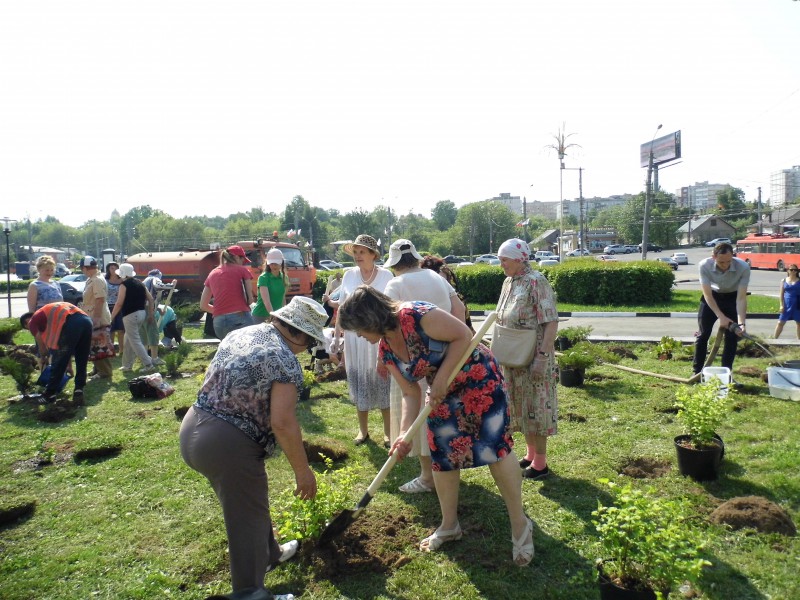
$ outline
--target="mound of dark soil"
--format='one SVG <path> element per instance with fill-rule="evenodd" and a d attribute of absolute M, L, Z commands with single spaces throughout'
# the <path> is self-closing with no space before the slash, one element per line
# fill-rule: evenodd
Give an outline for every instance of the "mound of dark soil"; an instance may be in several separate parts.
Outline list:
<path fill-rule="evenodd" d="M 300 560 L 312 566 L 316 572 L 316 577 L 335 581 L 365 572 L 384 574 L 397 569 L 411 560 L 410 550 L 416 548 L 420 540 L 420 533 L 410 526 L 412 522 L 403 515 L 392 516 L 365 512 L 357 519 L 339 536 L 327 546 L 318 546 L 305 543 L 299 552 Z"/>
<path fill-rule="evenodd" d="M 765 498 L 757 496 L 747 496 L 734 498 L 722 504 L 713 511 L 710 516 L 711 521 L 718 524 L 727 524 L 735 530 L 745 528 L 752 528 L 763 533 L 778 533 L 789 536 L 794 536 L 797 532 L 796 527 L 788 513 L 779 506 Z"/>
<path fill-rule="evenodd" d="M 122 450 L 122 446 L 114 444 L 115 445 L 107 445 L 91 448 L 81 449 L 74 454 L 74 458 L 75 462 L 85 461 L 94 459 L 112 457 L 117 456 Z"/>
<path fill-rule="evenodd" d="M 567 412 L 567 413 L 559 415 L 559 419 L 565 420 L 571 422 L 577 422 L 582 423 L 587 421 L 586 417 L 572 412 Z"/>
<path fill-rule="evenodd" d="M 625 347 L 619 346 L 614 346 L 607 349 L 611 352 L 622 358 L 626 358 L 634 360 L 638 360 L 638 356 L 633 352 Z"/>
<path fill-rule="evenodd" d="M 633 478 L 642 479 L 656 478 L 664 476 L 668 473 L 671 468 L 671 464 L 668 460 L 663 460 L 650 457 L 638 457 L 629 459 L 623 461 L 619 468 L 619 473 Z"/>

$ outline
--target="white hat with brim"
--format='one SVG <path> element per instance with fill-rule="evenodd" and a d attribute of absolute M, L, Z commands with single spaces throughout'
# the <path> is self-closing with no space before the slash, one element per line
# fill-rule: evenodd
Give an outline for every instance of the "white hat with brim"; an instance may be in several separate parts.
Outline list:
<path fill-rule="evenodd" d="M 404 239 L 398 239 L 390 246 L 388 259 L 386 263 L 386 267 L 391 267 L 397 264 L 400 260 L 403 254 L 411 254 L 417 261 L 424 259 L 417 251 L 414 245 L 410 240 Z"/>
<path fill-rule="evenodd" d="M 366 248 L 372 252 L 377 256 L 380 256 L 380 253 L 377 241 L 371 236 L 365 234 L 361 234 L 351 243 L 346 244 L 341 248 L 347 255 L 353 256 L 353 250 L 354 246 L 361 246 Z"/>
<path fill-rule="evenodd" d="M 117 276 L 124 278 L 131 278 L 137 276 L 133 266 L 129 263 L 123 263 L 116 271 Z"/>
<path fill-rule="evenodd" d="M 270 313 L 272 316 L 320 341 L 324 343 L 324 334 L 323 330 L 328 317 L 323 307 L 319 303 L 312 299 L 302 296 L 296 296 L 285 306 Z"/>

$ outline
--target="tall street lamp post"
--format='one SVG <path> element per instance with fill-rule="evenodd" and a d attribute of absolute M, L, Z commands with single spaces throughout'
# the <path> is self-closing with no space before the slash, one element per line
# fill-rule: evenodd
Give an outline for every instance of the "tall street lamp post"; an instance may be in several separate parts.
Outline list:
<path fill-rule="evenodd" d="M 7 281 L 7 293 L 8 313 L 8 317 L 12 318 L 11 297 L 11 281 L 10 276 L 11 272 L 10 265 L 10 229 L 9 224 L 17 221 L 6 217 L 5 217 L 1 219 L 4 223 L 4 230 L 6 241 L 6 259 Z"/>
<path fill-rule="evenodd" d="M 582 167 L 572 168 L 568 168 L 564 167 L 562 162 L 561 170 L 579 170 L 579 248 L 582 250 L 585 246 L 585 229 L 584 206 L 584 201 L 582 191 L 582 173 L 583 169 Z"/>
<path fill-rule="evenodd" d="M 649 242 L 649 223 L 652 198 L 652 182 L 654 155 L 653 152 L 653 146 L 655 138 L 663 124 L 659 124 L 651 140 L 649 151 L 649 156 L 647 176 L 643 226 L 642 245 L 642 260 L 646 260 Z"/>

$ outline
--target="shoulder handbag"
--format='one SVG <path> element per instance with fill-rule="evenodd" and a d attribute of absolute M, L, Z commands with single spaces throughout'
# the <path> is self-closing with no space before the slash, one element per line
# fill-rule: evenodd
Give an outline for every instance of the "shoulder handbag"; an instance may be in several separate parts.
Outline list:
<path fill-rule="evenodd" d="M 537 345 L 537 339 L 536 330 L 510 328 L 495 323 L 491 346 L 492 353 L 501 365 L 513 368 L 527 367 L 533 361 Z M 510 285 L 504 297 L 503 307 L 498 313 L 502 314 L 507 303 L 510 290 Z"/>

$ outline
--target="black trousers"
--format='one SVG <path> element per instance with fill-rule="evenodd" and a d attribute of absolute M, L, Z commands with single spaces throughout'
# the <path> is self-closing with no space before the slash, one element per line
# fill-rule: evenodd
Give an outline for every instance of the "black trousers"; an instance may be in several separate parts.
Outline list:
<path fill-rule="evenodd" d="M 696 339 L 693 366 L 693 370 L 695 374 L 702 371 L 706 359 L 708 343 L 714 324 L 718 319 L 716 314 L 709 307 L 703 297 L 698 312 L 698 323 L 699 331 Z M 736 302 L 737 292 L 731 293 L 714 293 L 713 296 L 721 312 L 727 317 L 737 323 L 737 309 Z M 734 332 L 726 331 L 721 362 L 722 366 L 732 370 L 736 352 L 736 346 L 740 338 Z"/>

